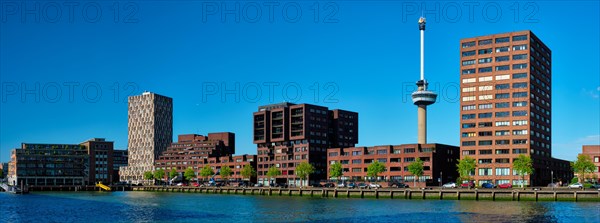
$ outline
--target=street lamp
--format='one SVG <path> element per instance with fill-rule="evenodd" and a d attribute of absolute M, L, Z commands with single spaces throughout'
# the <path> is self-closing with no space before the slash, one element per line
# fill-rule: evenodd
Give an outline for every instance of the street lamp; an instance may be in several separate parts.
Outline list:
<path fill-rule="evenodd" d="M 441 188 L 442 185 L 443 179 L 443 173 L 444 172 L 440 171 L 440 180 L 439 178 L 440 184 L 439 182 Z"/>

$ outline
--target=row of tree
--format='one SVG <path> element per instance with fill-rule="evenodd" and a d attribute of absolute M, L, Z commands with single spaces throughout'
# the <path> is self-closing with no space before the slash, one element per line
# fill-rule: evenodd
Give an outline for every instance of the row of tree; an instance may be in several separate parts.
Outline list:
<path fill-rule="evenodd" d="M 571 166 L 575 173 L 579 174 L 579 178 L 585 181 L 587 175 L 594 172 L 596 168 L 589 156 L 580 154 L 575 162 L 571 162 Z M 458 182 L 472 180 L 477 164 L 476 159 L 466 156 L 457 163 L 457 170 L 459 174 Z M 533 164 L 530 157 L 522 154 L 517 157 L 513 162 L 513 170 L 520 176 L 521 187 L 524 187 L 524 177 L 533 173 Z M 299 177 L 302 181 L 308 179 L 309 175 L 315 172 L 315 168 L 308 162 L 302 162 L 295 168 L 295 175 Z M 408 165 L 408 170 L 414 177 L 414 183 L 416 186 L 416 180 L 423 175 L 424 171 L 423 164 L 424 162 L 417 157 L 416 160 Z M 374 161 L 367 167 L 367 176 L 373 178 L 377 179 L 378 175 L 386 171 L 385 164 L 378 161 Z M 343 175 L 343 168 L 341 162 L 336 162 L 330 166 L 330 176 L 335 179 L 340 179 Z M 155 179 L 160 181 L 165 177 L 165 173 L 164 169 L 159 169 L 153 172 L 149 171 L 144 173 L 144 179 L 149 180 Z M 256 172 L 251 165 L 245 165 L 240 173 L 241 176 L 246 179 L 256 176 Z M 223 180 L 228 181 L 233 172 L 229 166 L 224 166 L 220 168 L 219 174 Z M 199 171 L 200 176 L 207 179 L 215 174 L 213 170 L 210 166 L 206 165 Z M 266 174 L 271 180 L 282 174 L 280 170 L 275 166 L 271 166 L 268 170 Z M 189 181 L 196 177 L 194 170 L 190 167 L 184 171 L 184 178 Z M 174 178 L 180 174 L 173 168 L 169 174 L 169 178 Z"/>

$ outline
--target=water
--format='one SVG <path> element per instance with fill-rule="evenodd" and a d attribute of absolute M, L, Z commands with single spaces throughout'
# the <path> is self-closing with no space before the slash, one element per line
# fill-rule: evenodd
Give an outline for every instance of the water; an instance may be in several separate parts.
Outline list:
<path fill-rule="evenodd" d="M 325 198 L 231 195 L 143 192 L 35 192 L 27 195 L 19 195 L 0 193 L 0 222 L 307 222 L 457 222 L 600 222 L 600 202 L 538 202 L 423 200 L 410 200 Z"/>

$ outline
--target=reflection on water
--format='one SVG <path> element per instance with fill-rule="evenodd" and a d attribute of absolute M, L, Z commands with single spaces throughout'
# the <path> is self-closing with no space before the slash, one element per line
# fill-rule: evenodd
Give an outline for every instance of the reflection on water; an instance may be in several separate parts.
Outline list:
<path fill-rule="evenodd" d="M 323 222 L 497 222 L 600 222 L 600 202 L 548 202 L 474 201 L 430 200 L 348 199 L 264 196 L 222 195 L 171 193 L 130 192 L 89 192 L 45 193 L 38 192 L 27 195 L 17 195 L 0 193 L 0 222 L 139 222 L 281 222 L 300 221 Z"/>

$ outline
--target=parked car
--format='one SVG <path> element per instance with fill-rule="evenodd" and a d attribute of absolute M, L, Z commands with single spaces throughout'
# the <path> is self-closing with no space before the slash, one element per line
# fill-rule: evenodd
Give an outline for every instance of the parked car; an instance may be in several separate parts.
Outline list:
<path fill-rule="evenodd" d="M 591 184 L 590 187 L 591 188 L 599 189 L 600 188 L 600 184 L 596 183 L 595 184 Z"/>
<path fill-rule="evenodd" d="M 553 188 L 557 188 L 560 186 L 556 183 L 550 183 L 550 185 L 549 183 L 547 187 Z"/>
<path fill-rule="evenodd" d="M 496 186 L 494 184 L 490 183 L 484 183 L 480 186 L 483 188 L 495 188 Z"/>
<path fill-rule="evenodd" d="M 191 184 L 193 185 L 191 186 L 198 187 L 201 185 L 199 183 L 195 182 Z"/>
<path fill-rule="evenodd" d="M 175 184 L 178 186 L 189 186 L 185 183 L 180 182 L 180 183 Z"/>
<path fill-rule="evenodd" d="M 376 183 L 371 183 L 367 186 L 371 189 L 374 189 L 381 188 L 381 185 Z"/>
<path fill-rule="evenodd" d="M 568 185 L 568 188 L 571 189 L 582 189 L 583 187 L 584 186 L 580 183 L 575 183 Z"/>
<path fill-rule="evenodd" d="M 341 183 L 337 184 L 338 189 L 339 188 L 343 188 L 348 186 L 344 183 Z"/>
<path fill-rule="evenodd" d="M 334 183 L 326 183 L 322 186 L 327 188 L 331 188 L 335 187 L 335 184 Z"/>
<path fill-rule="evenodd" d="M 505 189 L 512 188 L 512 184 L 508 183 L 502 183 L 504 184 L 499 184 L 498 187 L 499 188 Z"/>
<path fill-rule="evenodd" d="M 368 187 L 367 184 L 363 183 L 359 183 L 358 186 L 359 189 L 366 189 Z"/>
<path fill-rule="evenodd" d="M 390 184 L 390 187 L 397 188 L 409 188 L 409 185 L 402 183 L 395 183 L 397 182 Z"/>
<path fill-rule="evenodd" d="M 472 181 L 468 181 L 470 182 L 466 182 L 461 184 L 461 188 L 473 188 L 474 186 L 474 182 Z"/>
<path fill-rule="evenodd" d="M 442 187 L 443 188 L 456 188 L 457 186 L 455 182 L 448 182 L 450 183 L 443 184 Z"/>
<path fill-rule="evenodd" d="M 352 189 L 356 187 L 356 184 L 354 182 L 350 182 L 352 183 L 349 183 L 347 187 Z"/>
<path fill-rule="evenodd" d="M 263 184 L 262 183 L 258 183 L 253 186 L 255 187 L 263 187 Z"/>

